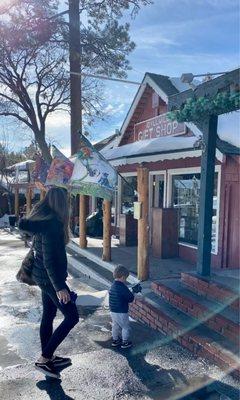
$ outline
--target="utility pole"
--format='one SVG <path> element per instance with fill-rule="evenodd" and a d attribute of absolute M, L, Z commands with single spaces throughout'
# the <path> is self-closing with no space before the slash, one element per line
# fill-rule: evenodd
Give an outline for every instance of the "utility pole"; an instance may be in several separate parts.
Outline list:
<path fill-rule="evenodd" d="M 69 0 L 69 48 L 70 70 L 75 73 L 70 75 L 71 121 L 71 155 L 75 154 L 79 150 L 80 136 L 82 132 L 82 98 L 81 75 L 81 54 L 80 31 L 80 17 L 79 0 Z M 79 208 L 79 243 L 81 248 L 87 248 L 86 231 L 86 207 L 87 197 L 83 195 L 80 195 Z"/>
<path fill-rule="evenodd" d="M 75 154 L 79 149 L 79 134 L 78 132 L 82 133 L 82 108 L 81 99 L 82 95 L 81 84 L 81 76 L 79 73 L 81 72 L 81 54 L 80 33 L 79 0 L 69 0 L 69 50 L 70 70 L 79 74 L 71 74 L 70 77 L 70 90 L 71 122 L 71 155 Z"/>

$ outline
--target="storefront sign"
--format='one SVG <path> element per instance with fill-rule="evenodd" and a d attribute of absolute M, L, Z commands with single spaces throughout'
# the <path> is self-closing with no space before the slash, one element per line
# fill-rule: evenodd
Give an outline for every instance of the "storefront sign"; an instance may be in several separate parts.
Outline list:
<path fill-rule="evenodd" d="M 164 136 L 172 136 L 181 135 L 186 133 L 186 125 L 183 123 L 179 123 L 176 121 L 169 121 L 166 116 L 166 113 L 161 115 L 157 116 L 148 120 L 135 124 L 134 129 L 134 135 L 135 141 L 143 140 L 147 139 L 151 139 Z"/>

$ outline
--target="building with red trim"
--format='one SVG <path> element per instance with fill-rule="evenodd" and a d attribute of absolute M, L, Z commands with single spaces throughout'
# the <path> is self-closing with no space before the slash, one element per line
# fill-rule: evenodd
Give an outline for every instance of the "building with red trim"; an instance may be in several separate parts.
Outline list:
<path fill-rule="evenodd" d="M 168 100 L 169 96 L 190 88 L 188 84 L 183 84 L 180 79 L 150 73 L 146 73 L 141 85 L 134 99 L 121 128 L 118 146 L 111 149 L 103 149 L 102 154 L 116 167 L 125 180 L 119 179 L 118 188 L 112 210 L 113 216 L 113 231 L 120 235 L 120 239 L 123 243 L 132 245 L 137 243 L 137 237 L 136 220 L 132 218 L 133 210 L 134 196 L 132 188 L 137 190 L 137 167 L 142 164 L 149 169 L 149 239 L 155 255 L 161 257 L 170 257 L 177 256 L 192 263 L 196 262 L 197 237 L 198 225 L 202 143 L 202 133 L 197 126 L 191 123 L 181 123 L 169 121 L 166 116 Z M 239 112 L 219 116 L 217 149 L 216 153 L 215 168 L 214 208 L 212 222 L 212 266 L 218 268 L 240 268 L 240 262 L 239 217 L 240 213 L 240 192 L 239 188 L 240 174 Z M 127 243 L 121 236 L 126 238 L 128 230 L 132 239 Z M 159 246 L 167 249 L 159 254 Z M 163 209 L 165 213 L 160 215 L 158 211 Z"/>

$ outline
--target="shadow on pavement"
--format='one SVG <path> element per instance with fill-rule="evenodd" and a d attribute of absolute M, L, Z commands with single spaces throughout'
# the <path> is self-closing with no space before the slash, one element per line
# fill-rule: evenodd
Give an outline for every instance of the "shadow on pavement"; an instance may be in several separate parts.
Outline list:
<path fill-rule="evenodd" d="M 146 352 L 135 354 L 131 353 L 131 349 L 125 350 L 113 348 L 111 346 L 111 339 L 104 342 L 96 341 L 96 343 L 104 348 L 112 349 L 112 351 L 119 353 L 127 359 L 129 365 L 133 372 L 146 387 L 148 390 L 147 397 L 157 400 L 171 400 L 171 398 L 185 400 L 192 400 L 196 399 L 201 400 L 239 400 L 239 391 L 231 386 L 219 381 L 214 381 L 209 377 L 207 376 L 199 378 L 198 384 L 202 381 L 202 388 L 192 389 L 192 393 L 191 390 L 191 384 L 179 370 L 175 369 L 166 369 L 162 368 L 158 365 L 148 363 L 146 360 Z M 186 395 L 186 394 L 191 392 L 191 394 Z"/>
<path fill-rule="evenodd" d="M 40 381 L 36 383 L 37 388 L 42 391 L 46 391 L 48 395 L 50 400 L 75 400 L 75 399 L 67 395 L 66 394 L 63 389 L 61 385 L 62 382 L 61 379 L 56 379 L 49 377 L 46 376 L 45 380 Z M 73 364 L 71 364 L 65 367 L 58 368 L 59 373 Z"/>
<path fill-rule="evenodd" d="M 71 397 L 67 395 L 66 395 L 61 385 L 61 380 L 54 379 L 50 378 L 46 378 L 46 380 L 39 381 L 36 385 L 37 386 L 39 390 L 46 391 L 46 392 L 48 395 L 50 400 L 73 400 L 75 399 Z"/>
<path fill-rule="evenodd" d="M 111 349 L 115 352 L 119 353 L 127 359 L 129 365 L 133 372 L 146 387 L 148 391 L 147 395 L 153 399 L 160 399 L 159 394 L 161 393 L 162 397 L 161 398 L 170 400 L 170 397 L 166 397 L 167 393 L 175 390 L 176 386 L 184 386 L 188 385 L 188 381 L 182 373 L 175 369 L 162 369 L 159 365 L 151 364 L 146 361 L 146 352 L 141 353 L 137 354 L 132 354 L 131 349 L 126 350 L 111 348 L 111 339 L 104 342 L 96 341 L 97 344 L 104 348 Z"/>

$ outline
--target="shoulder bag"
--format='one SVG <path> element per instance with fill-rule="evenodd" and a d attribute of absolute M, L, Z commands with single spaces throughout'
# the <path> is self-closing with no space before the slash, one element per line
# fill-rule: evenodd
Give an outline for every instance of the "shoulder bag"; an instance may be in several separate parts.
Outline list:
<path fill-rule="evenodd" d="M 24 283 L 30 286 L 35 286 L 37 285 L 33 279 L 32 277 L 32 273 L 34 264 L 35 257 L 33 248 L 35 239 L 33 238 L 32 244 L 30 249 L 26 255 L 23 260 L 20 268 L 16 276 L 16 278 L 19 282 Z"/>

